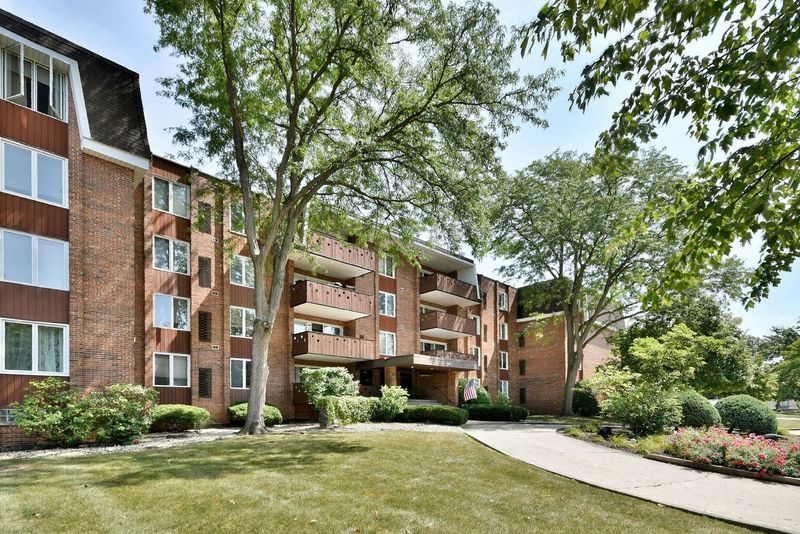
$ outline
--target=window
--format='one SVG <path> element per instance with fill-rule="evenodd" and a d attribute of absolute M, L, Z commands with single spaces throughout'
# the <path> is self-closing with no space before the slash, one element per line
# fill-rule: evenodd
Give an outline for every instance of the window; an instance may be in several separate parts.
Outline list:
<path fill-rule="evenodd" d="M 239 203 L 230 203 L 230 222 L 229 226 L 231 232 L 242 234 L 245 234 L 245 219 L 243 205 Z"/>
<path fill-rule="evenodd" d="M 395 317 L 396 312 L 395 301 L 396 297 L 395 294 L 380 291 L 379 294 L 379 313 L 384 316 Z"/>
<path fill-rule="evenodd" d="M 468 317 L 475 322 L 475 329 L 476 335 L 480 336 L 481 332 L 480 331 L 480 317 L 476 315 L 472 314 L 471 313 Z"/>
<path fill-rule="evenodd" d="M 341 336 L 343 334 L 343 330 L 341 326 L 308 321 L 295 321 L 294 326 L 294 334 L 305 332 L 316 332 L 331 335 Z"/>
<path fill-rule="evenodd" d="M 237 337 L 252 338 L 254 333 L 254 328 L 255 310 L 253 309 L 231 306 L 230 309 L 230 336 Z"/>
<path fill-rule="evenodd" d="M 231 257 L 230 278 L 231 284 L 253 288 L 254 286 L 254 269 L 252 259 L 249 257 L 238 255 Z"/>
<path fill-rule="evenodd" d="M 522 405 L 526 404 L 527 401 L 526 396 L 526 388 L 520 388 L 519 393 L 519 404 Z"/>
<path fill-rule="evenodd" d="M 505 292 L 498 292 L 498 306 L 500 310 L 508 310 L 508 294 Z"/>
<path fill-rule="evenodd" d="M 476 361 L 480 364 L 481 349 L 477 346 L 472 346 L 470 347 L 469 348 L 469 353 L 474 357 L 475 357 Z"/>
<path fill-rule="evenodd" d="M 509 368 L 509 357 L 508 352 L 503 351 L 499 351 L 499 368 L 502 370 L 508 370 Z"/>
<path fill-rule="evenodd" d="M 155 353 L 153 366 L 154 386 L 180 387 L 190 387 L 190 356 L 183 354 Z"/>
<path fill-rule="evenodd" d="M 524 332 L 517 334 L 518 342 L 519 347 L 525 347 L 526 338 Z"/>
<path fill-rule="evenodd" d="M 56 375 L 68 376 L 68 353 L 69 349 L 68 334 L 68 326 L 59 324 L 37 323 L 14 320 L 0 320 L 0 347 L 2 354 L 0 361 L 0 371 L 8 373 L 21 374 Z"/>
<path fill-rule="evenodd" d="M 69 251 L 67 242 L 3 229 L 0 233 L 0 280 L 7 282 L 24 284 L 53 289 L 67 290 L 69 286 Z"/>
<path fill-rule="evenodd" d="M 155 177 L 153 179 L 153 208 L 157 210 L 167 212 L 183 218 L 189 218 L 189 188 L 185 185 Z"/>
<path fill-rule="evenodd" d="M 500 380 L 499 383 L 499 393 L 504 394 L 508 397 L 509 391 L 509 382 L 504 380 Z"/>
<path fill-rule="evenodd" d="M 189 330 L 189 319 L 190 301 L 186 298 L 161 294 L 154 294 L 154 327 L 181 330 Z"/>
<path fill-rule="evenodd" d="M 153 267 L 157 269 L 188 275 L 190 271 L 189 267 L 190 259 L 190 245 L 186 242 L 160 236 L 153 236 Z"/>
<path fill-rule="evenodd" d="M 447 351 L 447 345 L 444 343 L 432 341 L 420 340 L 420 348 L 421 352 L 436 351 Z"/>
<path fill-rule="evenodd" d="M 519 360 L 519 374 L 521 375 L 525 375 L 526 373 L 526 360 Z"/>
<path fill-rule="evenodd" d="M 441 312 L 445 312 L 445 310 L 426 305 L 420 305 L 420 313 Z"/>
<path fill-rule="evenodd" d="M 250 389 L 251 371 L 251 360 L 249 359 L 232 358 L 230 361 L 230 375 L 231 373 L 230 386 L 233 389 Z"/>
<path fill-rule="evenodd" d="M 502 340 L 508 340 L 508 324 L 506 323 L 501 322 L 500 324 L 499 322 L 499 339 Z"/>
<path fill-rule="evenodd" d="M 359 381 L 360 385 L 365 386 L 373 386 L 373 369 L 360 369 L 359 376 Z"/>
<path fill-rule="evenodd" d="M 488 338 L 488 324 L 484 323 L 483 326 L 483 336 L 484 338 Z"/>
<path fill-rule="evenodd" d="M 55 70 L 53 58 L 48 56 L 47 64 L 35 62 L 27 58 L 24 45 L 15 44 L 5 51 L 3 77 L 5 81 L 3 89 L 3 98 L 32 110 L 55 117 L 62 120 L 66 120 L 67 83 L 65 73 Z"/>
<path fill-rule="evenodd" d="M 380 355 L 395 356 L 396 354 L 396 340 L 395 333 L 391 332 L 387 332 L 381 331 L 379 335 L 380 347 Z"/>
<path fill-rule="evenodd" d="M 394 278 L 396 272 L 393 258 L 389 256 L 380 256 L 378 263 L 378 270 L 379 274 L 387 277 Z"/>
<path fill-rule="evenodd" d="M 1 143 L 0 159 L 1 163 L 0 182 L 3 191 L 17 196 L 21 196 L 63 207 L 68 207 L 68 183 L 67 160 L 19 145 L 5 141 Z"/>

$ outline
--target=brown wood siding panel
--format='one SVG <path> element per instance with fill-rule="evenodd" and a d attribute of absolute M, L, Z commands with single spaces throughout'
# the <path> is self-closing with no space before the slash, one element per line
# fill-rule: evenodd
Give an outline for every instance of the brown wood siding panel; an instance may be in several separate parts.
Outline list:
<path fill-rule="evenodd" d="M 191 277 L 189 276 L 170 272 L 157 269 L 153 269 L 153 292 L 190 298 L 191 294 Z"/>
<path fill-rule="evenodd" d="M 68 155 L 68 124 L 56 119 L 4 100 L 0 100 L 0 136 L 33 147 L 65 157 Z"/>
<path fill-rule="evenodd" d="M 374 341 L 370 340 L 325 334 L 314 332 L 304 332 L 292 335 L 292 355 L 314 354 L 363 360 L 368 359 L 375 359 Z"/>
<path fill-rule="evenodd" d="M 292 285 L 290 289 L 292 307 L 307 303 L 311 303 L 371 315 L 374 305 L 374 298 L 370 295 L 363 294 L 347 289 L 310 281 L 302 280 Z"/>
<path fill-rule="evenodd" d="M 69 324 L 69 292 L 10 283 L 0 282 L 0 317 L 21 320 L 50 322 L 64 324 Z"/>
<path fill-rule="evenodd" d="M 159 404 L 185 404 L 190 405 L 192 401 L 191 388 L 167 387 L 162 387 L 156 386 L 159 396 L 158 400 Z"/>
<path fill-rule="evenodd" d="M 397 330 L 397 318 L 381 315 L 379 317 L 379 328 L 381 331 L 396 332 Z"/>
<path fill-rule="evenodd" d="M 434 311 L 420 314 L 420 330 L 425 330 L 437 328 L 468 334 L 477 334 L 477 324 L 476 320 L 443 312 Z"/>
<path fill-rule="evenodd" d="M 247 402 L 249 394 L 249 389 L 234 389 L 230 388 L 230 401 L 231 405 L 236 404 L 242 402 Z"/>
<path fill-rule="evenodd" d="M 440 291 L 458 296 L 479 302 L 477 287 L 471 284 L 443 274 L 435 273 L 435 274 L 423 276 L 420 280 L 420 295 L 423 300 L 426 293 L 436 291 Z"/>
<path fill-rule="evenodd" d="M 69 210 L 59 207 L 6 193 L 0 191 L 0 227 L 67 241 L 69 237 Z"/>
<path fill-rule="evenodd" d="M 246 338 L 230 337 L 230 354 L 232 358 L 241 357 L 248 358 L 252 355 L 253 345 L 253 340 Z"/>
<path fill-rule="evenodd" d="M 185 354 L 190 354 L 191 350 L 191 332 L 159 328 L 155 328 L 155 352 L 163 352 Z"/>
<path fill-rule="evenodd" d="M 152 212 L 152 232 L 156 235 L 160 235 L 186 241 L 190 241 L 190 220 L 154 209 L 151 206 Z"/>
<path fill-rule="evenodd" d="M 396 278 L 392 278 L 381 275 L 378 276 L 379 282 L 379 291 L 396 294 L 397 290 L 397 282 Z"/>
<path fill-rule="evenodd" d="M 30 375 L 0 374 L 0 408 L 5 408 L 10 404 L 14 402 L 20 402 L 23 400 L 25 389 L 30 382 L 47 378 L 46 376 Z"/>
<path fill-rule="evenodd" d="M 369 270 L 374 270 L 376 266 L 376 257 L 374 251 L 359 247 L 354 244 L 340 241 L 330 236 L 319 234 L 314 234 L 309 240 L 309 248 L 312 253 L 366 269 Z"/>
<path fill-rule="evenodd" d="M 233 284 L 229 284 L 231 297 L 230 304 L 233 306 L 255 309 L 255 296 L 254 289 Z"/>

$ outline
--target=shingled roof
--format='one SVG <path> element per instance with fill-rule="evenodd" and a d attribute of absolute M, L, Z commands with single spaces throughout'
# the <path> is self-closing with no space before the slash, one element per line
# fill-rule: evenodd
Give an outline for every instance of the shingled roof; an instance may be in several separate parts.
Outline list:
<path fill-rule="evenodd" d="M 78 63 L 91 136 L 93 140 L 144 158 L 150 158 L 151 153 L 148 140 L 139 84 L 139 74 L 128 69 L 1 9 L 0 10 L 0 26 L 22 37 L 74 60 Z"/>

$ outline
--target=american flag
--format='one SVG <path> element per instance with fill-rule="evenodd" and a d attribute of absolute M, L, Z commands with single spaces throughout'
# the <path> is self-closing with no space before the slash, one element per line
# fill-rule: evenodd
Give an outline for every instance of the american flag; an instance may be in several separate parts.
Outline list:
<path fill-rule="evenodd" d="M 468 380 L 464 387 L 463 393 L 463 397 L 464 401 L 472 400 L 477 398 L 477 392 L 476 385 L 477 381 L 473 378 Z"/>

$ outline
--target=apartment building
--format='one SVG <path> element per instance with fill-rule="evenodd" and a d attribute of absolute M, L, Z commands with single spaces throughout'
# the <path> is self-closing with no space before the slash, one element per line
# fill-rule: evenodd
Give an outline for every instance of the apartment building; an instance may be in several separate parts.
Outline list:
<path fill-rule="evenodd" d="M 150 153 L 138 74 L 0 9 L 0 397 L 0 447 L 26 439 L 14 426 L 9 404 L 22 400 L 27 383 L 48 376 L 62 377 L 81 392 L 123 381 L 156 387 L 161 403 L 183 403 L 206 407 L 216 422 L 225 422 L 229 405 L 248 398 L 254 308 L 253 272 L 244 236 L 241 209 L 214 197 L 207 186 L 217 178 Z M 552 342 L 524 335 L 526 317 L 518 318 L 517 289 L 477 273 L 474 260 L 419 242 L 420 266 L 405 264 L 358 246 L 347 236 L 314 235 L 290 257 L 283 296 L 270 347 L 267 401 L 279 407 L 287 420 L 315 417 L 299 382 L 303 367 L 346 366 L 360 382 L 363 395 L 377 395 L 382 384 L 404 386 L 414 398 L 456 404 L 458 378 L 477 377 L 495 397 L 500 391 L 536 412 L 558 412 L 565 366 L 564 332 L 555 328 Z M 595 358 L 599 361 L 607 354 L 600 347 Z"/>

